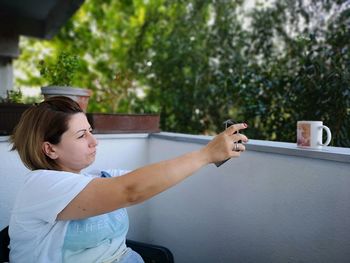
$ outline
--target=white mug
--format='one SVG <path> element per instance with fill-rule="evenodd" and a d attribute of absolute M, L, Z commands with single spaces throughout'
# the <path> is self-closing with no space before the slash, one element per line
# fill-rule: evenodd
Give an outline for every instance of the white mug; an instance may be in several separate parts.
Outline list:
<path fill-rule="evenodd" d="M 330 144 L 331 138 L 331 132 L 329 128 L 327 126 L 323 125 L 323 121 L 298 121 L 297 124 L 297 146 L 299 147 L 315 149 L 320 149 L 323 147 L 321 146 L 326 146 Z M 324 144 L 322 139 L 323 131 L 323 130 L 325 130 L 327 134 L 327 139 L 325 143 Z"/>

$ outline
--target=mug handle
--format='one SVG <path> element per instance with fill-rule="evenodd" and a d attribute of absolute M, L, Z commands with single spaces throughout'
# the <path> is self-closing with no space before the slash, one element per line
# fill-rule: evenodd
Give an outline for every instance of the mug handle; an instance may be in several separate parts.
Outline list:
<path fill-rule="evenodd" d="M 325 146 L 329 145 L 329 144 L 331 140 L 332 135 L 331 137 L 331 132 L 330 130 L 327 126 L 323 125 L 322 124 L 321 129 L 324 129 L 326 131 L 327 135 L 327 139 L 325 143 L 323 144 L 321 141 L 320 145 Z"/>

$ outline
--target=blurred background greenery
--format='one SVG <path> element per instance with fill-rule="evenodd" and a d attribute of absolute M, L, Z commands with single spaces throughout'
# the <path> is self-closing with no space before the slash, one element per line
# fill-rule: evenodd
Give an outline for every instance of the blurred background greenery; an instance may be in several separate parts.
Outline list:
<path fill-rule="evenodd" d="M 178 1 L 162 0 L 86 0 L 80 9 L 53 40 L 45 41 L 22 37 L 20 42 L 21 56 L 14 64 L 16 86 L 38 88 L 47 84 L 39 75 L 38 61 L 48 54 L 57 54 L 63 50 L 70 51 L 83 58 L 83 63 L 75 80 L 75 85 L 93 90 L 93 96 L 90 100 L 88 112 L 161 113 L 161 130 L 195 134 L 214 134 L 223 130 L 223 121 L 228 118 L 248 123 L 250 128 L 244 132 L 252 139 L 295 142 L 297 120 L 322 120 L 333 132 L 332 146 L 350 147 L 350 4 L 348 0 L 299 0 L 261 1 L 254 4 L 247 0 L 182 0 Z M 28 102 L 39 98 L 27 98 Z"/>

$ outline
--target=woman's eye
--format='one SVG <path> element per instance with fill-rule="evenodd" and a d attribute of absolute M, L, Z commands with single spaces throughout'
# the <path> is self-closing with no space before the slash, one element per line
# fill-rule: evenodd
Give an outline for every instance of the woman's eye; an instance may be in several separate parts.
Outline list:
<path fill-rule="evenodd" d="M 83 134 L 77 138 L 79 138 L 79 139 L 84 137 L 85 135 L 85 133 Z"/>

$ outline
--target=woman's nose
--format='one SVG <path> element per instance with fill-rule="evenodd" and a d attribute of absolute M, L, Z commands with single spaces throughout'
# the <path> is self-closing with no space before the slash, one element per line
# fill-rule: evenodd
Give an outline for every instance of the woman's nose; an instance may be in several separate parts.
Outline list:
<path fill-rule="evenodd" d="M 92 147 L 96 147 L 98 144 L 98 142 L 94 135 L 91 133 L 89 133 L 90 137 L 90 144 L 88 144 Z"/>

